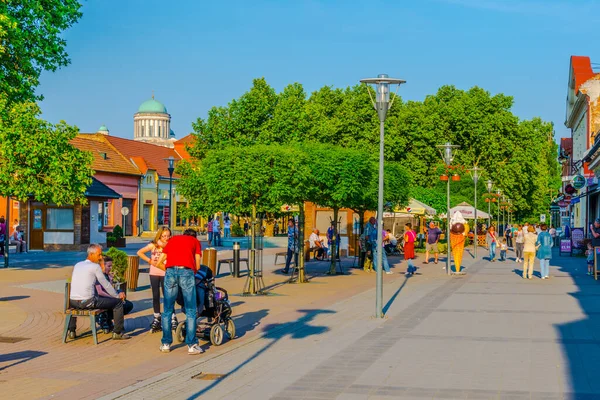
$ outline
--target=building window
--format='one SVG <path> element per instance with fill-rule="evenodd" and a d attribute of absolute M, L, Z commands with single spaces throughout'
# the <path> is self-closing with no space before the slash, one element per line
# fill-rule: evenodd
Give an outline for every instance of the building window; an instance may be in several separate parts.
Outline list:
<path fill-rule="evenodd" d="M 73 208 L 47 208 L 47 213 L 46 230 L 74 230 L 74 223 Z"/>
<path fill-rule="evenodd" d="M 151 175 L 147 175 L 146 178 L 146 184 L 150 185 L 151 183 L 152 185 L 152 177 Z"/>
<path fill-rule="evenodd" d="M 103 220 L 103 224 L 104 226 L 108 226 L 109 224 L 109 217 L 110 203 L 108 202 L 104 202 L 103 205 L 104 209 Z"/>
<path fill-rule="evenodd" d="M 100 233 L 103 229 L 104 225 L 104 203 L 100 202 L 98 203 L 97 212 L 97 229 Z"/>

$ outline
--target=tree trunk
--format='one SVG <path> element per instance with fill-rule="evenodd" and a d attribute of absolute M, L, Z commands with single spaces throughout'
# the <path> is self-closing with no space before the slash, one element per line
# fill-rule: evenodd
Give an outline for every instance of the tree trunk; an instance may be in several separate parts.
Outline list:
<path fill-rule="evenodd" d="M 333 216 L 334 228 L 332 242 L 330 251 L 331 255 L 331 261 L 329 274 L 336 274 L 337 247 L 338 221 L 338 216 L 339 208 L 334 206 L 333 211 Z"/>

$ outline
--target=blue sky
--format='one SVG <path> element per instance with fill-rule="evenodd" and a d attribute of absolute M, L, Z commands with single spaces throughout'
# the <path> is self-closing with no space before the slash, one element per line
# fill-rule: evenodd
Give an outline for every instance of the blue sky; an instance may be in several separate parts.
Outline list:
<path fill-rule="evenodd" d="M 179 139 L 191 132 L 191 123 L 199 117 L 205 118 L 211 106 L 226 104 L 249 89 L 253 78 L 263 76 L 278 91 L 291 82 L 301 82 L 308 93 L 326 85 L 345 87 L 357 83 L 359 79 L 383 73 L 409 81 L 399 91 L 405 100 L 421 100 L 446 83 L 464 89 L 477 85 L 495 94 L 501 92 L 515 98 L 513 110 L 520 118 L 527 119 L 537 116 L 554 123 L 558 138 L 569 134 L 563 124 L 570 55 L 587 55 L 600 64 L 597 35 L 600 18 L 600 0 L 506 0 L 286 1 L 282 0 L 226 1 L 89 0 L 84 3 L 82 20 L 65 34 L 72 64 L 56 72 L 43 73 L 39 90 L 46 98 L 41 105 L 45 118 L 53 122 L 64 120 L 79 127 L 82 132 L 95 132 L 101 124 L 106 124 L 113 135 L 133 139 L 133 115 L 141 103 L 155 93 L 155 98 L 165 104 L 172 117 L 172 128 Z"/>

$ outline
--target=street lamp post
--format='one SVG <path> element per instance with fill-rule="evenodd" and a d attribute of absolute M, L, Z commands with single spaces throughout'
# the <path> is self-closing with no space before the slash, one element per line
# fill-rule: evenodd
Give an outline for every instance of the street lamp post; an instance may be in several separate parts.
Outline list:
<path fill-rule="evenodd" d="M 486 184 L 487 189 L 488 191 L 488 195 L 490 195 L 488 198 L 488 230 L 491 225 L 491 201 L 492 203 L 491 191 L 493 187 L 493 182 L 490 180 L 488 180 Z"/>
<path fill-rule="evenodd" d="M 507 229 L 506 228 L 506 222 L 505 218 L 506 214 L 506 207 L 504 203 L 506 203 L 506 197 L 504 196 L 503 195 L 502 200 L 503 204 L 502 209 L 503 227 L 503 230 Z"/>
<path fill-rule="evenodd" d="M 450 179 L 448 176 L 447 183 L 447 225 L 446 234 L 447 248 L 446 271 L 449 276 L 451 274 L 450 263 L 450 210 Z M 457 145 L 453 145 L 449 142 L 447 142 L 443 145 L 438 145 L 442 153 L 442 157 L 447 167 L 449 167 L 454 159 L 453 149 L 460 147 Z"/>
<path fill-rule="evenodd" d="M 497 223 L 497 229 L 496 227 L 497 234 L 501 234 L 500 231 L 500 223 L 499 225 L 500 219 L 500 199 L 502 191 L 499 189 L 498 188 L 496 192 L 497 194 L 498 200 L 498 204 Z"/>
<path fill-rule="evenodd" d="M 359 80 L 366 85 L 374 107 L 378 114 L 380 123 L 379 164 L 378 199 L 377 226 L 376 292 L 376 318 L 383 318 L 383 281 L 382 260 L 383 254 L 382 237 L 383 215 L 384 174 L 384 125 L 387 114 L 387 112 L 391 107 L 401 84 L 407 82 L 401 79 L 389 78 L 387 74 L 381 74 L 376 78 L 370 78 Z M 390 102 L 390 86 L 397 85 L 396 94 Z M 373 98 L 369 85 L 373 85 L 375 89 L 376 99 Z"/>
<path fill-rule="evenodd" d="M 172 186 L 173 178 L 174 166 L 175 158 L 172 156 L 169 157 L 164 160 L 168 161 L 168 169 L 170 181 L 169 182 L 169 221 L 168 223 L 169 229 L 173 230 L 172 223 L 172 216 L 173 212 L 172 203 Z"/>
<path fill-rule="evenodd" d="M 472 175 L 474 183 L 474 257 L 477 258 L 478 237 L 477 226 L 477 185 L 479 177 L 479 173 L 482 169 L 475 165 L 471 170 L 473 175 Z"/>

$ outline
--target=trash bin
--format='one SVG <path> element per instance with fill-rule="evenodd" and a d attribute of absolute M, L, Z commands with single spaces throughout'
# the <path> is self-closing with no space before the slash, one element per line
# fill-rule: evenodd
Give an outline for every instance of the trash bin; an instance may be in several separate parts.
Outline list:
<path fill-rule="evenodd" d="M 207 248 L 203 251 L 202 260 L 202 264 L 208 266 L 211 270 L 213 274 L 213 276 L 217 276 L 216 272 L 217 260 L 217 250 L 214 248 Z"/>
<path fill-rule="evenodd" d="M 137 290 L 139 273 L 139 256 L 135 255 L 133 256 L 128 256 L 128 265 L 125 273 L 125 277 L 127 284 L 128 290 L 135 291 Z"/>

